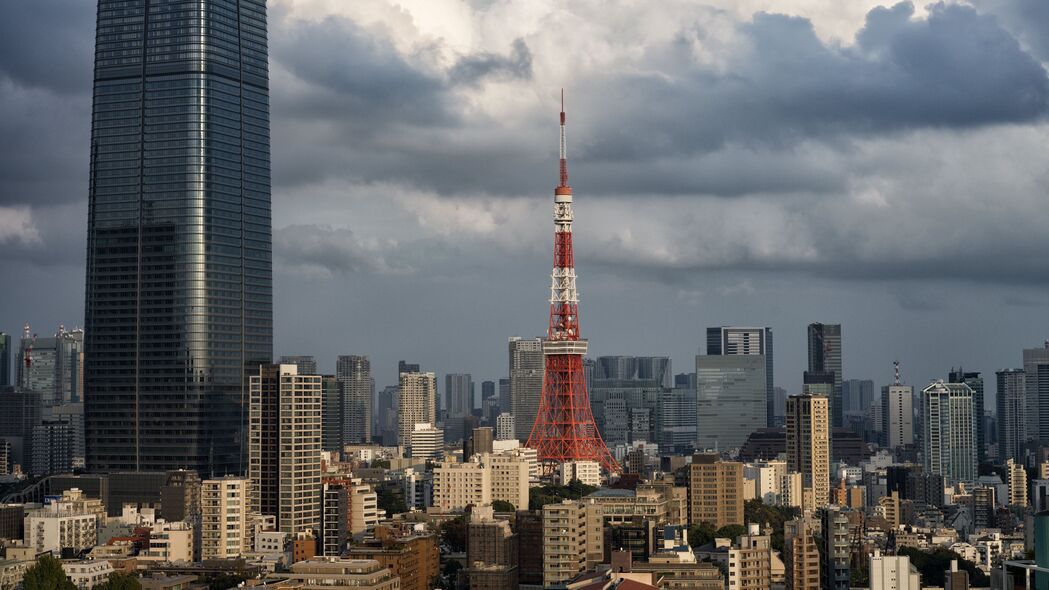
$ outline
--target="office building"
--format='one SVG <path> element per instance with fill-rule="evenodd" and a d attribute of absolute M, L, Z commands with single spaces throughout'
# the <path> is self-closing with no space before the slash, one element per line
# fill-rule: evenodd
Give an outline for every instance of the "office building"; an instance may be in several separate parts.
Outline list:
<path fill-rule="evenodd" d="M 401 590 L 401 580 L 392 571 L 375 560 L 343 559 L 336 557 L 314 557 L 292 564 L 290 572 L 279 574 L 280 578 L 286 580 L 286 587 L 302 590 Z"/>
<path fill-rule="evenodd" d="M 509 413 L 503 412 L 496 419 L 496 440 L 507 440 L 516 439 L 515 419 L 513 415 Z"/>
<path fill-rule="evenodd" d="M 85 320 L 85 414 L 88 470 L 97 472 L 193 469 L 207 476 L 246 472 L 247 380 L 253 364 L 272 360 L 272 308 L 268 77 L 266 3 L 260 0 L 208 4 L 200 10 L 183 10 L 175 5 L 98 0 L 89 186 Z"/>
<path fill-rule="evenodd" d="M 258 373 L 250 378 L 249 477 L 253 485 L 252 508 L 258 514 L 276 516 L 279 530 L 292 534 L 321 528 L 321 432 L 322 378 L 317 375 L 299 375 L 294 365 L 267 365 L 260 365 Z"/>
<path fill-rule="evenodd" d="M 493 453 L 495 449 L 495 433 L 493 428 L 487 426 L 474 428 L 470 433 L 468 442 L 469 446 L 468 453 L 464 448 L 464 459 L 469 459 L 471 455 L 478 454 Z"/>
<path fill-rule="evenodd" d="M 19 465 L 26 471 L 30 470 L 33 459 L 33 430 L 41 421 L 41 396 L 39 392 L 26 390 L 18 388 L 8 388 L 1 393 L 4 401 L 4 411 L 0 413 L 0 437 L 10 445 L 8 456 L 11 467 Z"/>
<path fill-rule="evenodd" d="M 171 522 L 198 519 L 201 513 L 201 480 L 198 474 L 193 471 L 180 470 L 166 473 L 166 480 L 159 491 L 161 508 L 159 513 L 159 517 Z"/>
<path fill-rule="evenodd" d="M 471 374 L 447 374 L 445 380 L 445 388 L 444 393 L 446 417 L 444 430 L 447 442 L 461 441 L 467 436 L 463 426 L 464 419 L 472 413 L 473 405 L 474 386 Z"/>
<path fill-rule="evenodd" d="M 22 336 L 17 360 L 16 385 L 23 389 L 39 392 L 41 396 L 41 403 L 45 408 L 81 402 L 83 393 L 83 357 L 84 331 L 79 329 L 67 332 L 61 325 L 58 331 L 53 337 L 39 337 L 35 334 Z"/>
<path fill-rule="evenodd" d="M 728 450 L 741 447 L 750 433 L 765 427 L 767 423 L 767 401 L 766 358 L 761 355 L 701 355 L 696 357 L 697 389 L 697 448 L 704 450 Z"/>
<path fill-rule="evenodd" d="M 833 374 L 833 386 L 830 397 L 830 414 L 832 427 L 844 427 L 843 412 L 842 386 L 843 380 L 842 363 L 842 332 L 840 324 L 831 324 L 813 323 L 808 325 L 808 371 L 812 373 L 827 372 Z"/>
<path fill-rule="evenodd" d="M 243 556 L 252 550 L 253 521 L 250 509 L 251 481 L 247 478 L 228 476 L 222 478 L 204 480 L 201 484 L 201 559 L 225 559 Z"/>
<path fill-rule="evenodd" d="M 300 375 L 314 375 L 318 374 L 316 361 L 313 356 L 303 355 L 285 355 L 280 357 L 279 364 L 286 364 L 295 365 Z"/>
<path fill-rule="evenodd" d="M 831 399 L 833 395 L 834 389 L 835 374 L 831 371 L 805 371 L 803 374 L 803 386 L 802 393 L 822 396 Z"/>
<path fill-rule="evenodd" d="M 600 507 L 584 502 L 565 500 L 559 503 L 546 504 L 542 510 L 542 528 L 543 534 L 542 545 L 543 587 L 549 587 L 556 584 L 562 584 L 573 578 L 578 574 L 603 561 L 603 520 Z"/>
<path fill-rule="evenodd" d="M 321 527 L 319 531 L 318 548 L 321 555 L 333 557 L 341 556 L 352 534 L 350 530 L 352 519 L 352 484 L 349 480 L 342 478 L 325 478 L 322 485 L 322 512 Z"/>
<path fill-rule="evenodd" d="M 850 379 L 842 381 L 843 411 L 845 415 L 862 416 L 867 415 L 870 406 L 875 403 L 874 390 L 874 385 L 872 380 L 864 380 Z"/>
<path fill-rule="evenodd" d="M 0 331 L 0 388 L 6 387 L 12 385 L 11 377 L 12 345 L 12 338 L 10 334 Z"/>
<path fill-rule="evenodd" d="M 820 590 L 821 576 L 819 549 L 817 545 L 817 538 L 820 533 L 820 522 L 811 516 L 803 516 L 796 519 L 786 521 L 784 525 L 784 545 L 783 558 L 785 569 L 786 589 L 791 590 Z"/>
<path fill-rule="evenodd" d="M 1027 401 L 1027 437 L 1044 443 L 1049 441 L 1049 340 L 1040 348 L 1024 349 L 1022 356 L 1025 378 Z"/>
<path fill-rule="evenodd" d="M 399 405 L 397 414 L 398 446 L 409 446 L 411 442 L 411 433 L 415 430 L 415 425 L 424 423 L 437 424 L 436 380 L 433 372 L 406 372 L 399 375 L 400 382 L 399 389 Z"/>
<path fill-rule="evenodd" d="M 343 404 L 342 383 L 333 375 L 323 375 L 321 382 L 322 407 L 321 411 L 322 425 L 321 430 L 322 450 L 331 451 L 341 452 L 344 446 L 343 435 Z"/>
<path fill-rule="evenodd" d="M 821 538 L 822 550 L 820 554 L 821 588 L 832 590 L 849 590 L 850 586 L 849 568 L 850 564 L 850 551 L 849 518 L 835 506 L 823 507 L 819 512 L 821 524 Z"/>
<path fill-rule="evenodd" d="M 825 396 L 805 394 L 788 398 L 786 406 L 786 431 L 787 471 L 802 473 L 803 495 L 811 490 L 812 505 L 804 508 L 813 509 L 824 506 L 829 502 L 830 488 L 830 442 L 828 429 L 829 419 L 829 401 Z"/>
<path fill-rule="evenodd" d="M 688 465 L 686 483 L 688 491 L 689 515 L 689 522 L 693 524 L 708 523 L 717 529 L 728 525 L 744 525 L 744 502 L 743 463 L 721 460 L 716 453 L 699 453 L 694 455 L 692 463 Z"/>
<path fill-rule="evenodd" d="M 899 556 L 881 555 L 880 551 L 876 550 L 869 558 L 869 590 L 921 590 L 921 577 L 917 570 L 910 562 L 908 556 L 904 555 Z"/>
<path fill-rule="evenodd" d="M 33 476 L 41 476 L 72 472 L 74 441 L 76 434 L 73 427 L 67 420 L 44 420 L 32 429 L 32 443 L 33 455 L 30 467 L 23 465 L 23 469 Z"/>
<path fill-rule="evenodd" d="M 537 416 L 543 385 L 545 366 L 545 358 L 542 351 L 542 340 L 538 338 L 532 339 L 523 339 L 517 336 L 509 338 L 509 405 L 500 405 L 509 409 L 515 420 L 515 437 L 523 441 L 528 439 Z"/>
<path fill-rule="evenodd" d="M 707 356 L 725 355 L 762 356 L 765 361 L 765 379 L 766 409 L 765 413 L 768 419 L 766 426 L 770 427 L 774 426 L 772 419 L 775 415 L 774 382 L 774 360 L 773 337 L 772 329 L 768 327 L 723 327 L 707 327 Z"/>
<path fill-rule="evenodd" d="M 973 390 L 965 383 L 948 383 L 938 380 L 922 390 L 922 403 L 923 423 L 927 426 L 923 437 L 924 465 L 926 473 L 940 475 L 950 482 L 974 482 L 978 478 Z"/>
<path fill-rule="evenodd" d="M 966 372 L 960 368 L 956 370 L 952 369 L 948 374 L 948 383 L 963 383 L 969 386 L 973 393 L 973 408 L 975 435 L 975 447 L 977 451 L 979 464 L 987 460 L 986 451 L 985 423 L 986 419 L 984 397 L 984 380 L 979 372 Z"/>
<path fill-rule="evenodd" d="M 886 447 L 891 449 L 914 444 L 913 405 L 913 387 L 905 385 L 895 385 L 883 386 L 881 404 L 883 443 Z"/>
<path fill-rule="evenodd" d="M 498 393 L 498 405 L 502 412 L 512 413 L 512 405 L 510 393 L 510 378 L 500 378 L 497 383 Z"/>
<path fill-rule="evenodd" d="M 343 444 L 372 444 L 372 419 L 375 388 L 368 357 L 355 355 L 346 355 L 337 357 L 336 377 L 341 384 L 343 397 L 342 406 L 342 432 Z"/>
<path fill-rule="evenodd" d="M 999 463 L 1003 463 L 1010 458 L 1018 462 L 1023 462 L 1024 444 L 1027 440 L 1027 422 L 1026 377 L 1023 369 L 1004 369 L 996 372 L 997 389 L 996 406 L 996 413 L 998 429 L 997 446 Z"/>
<path fill-rule="evenodd" d="M 481 382 L 481 399 L 482 401 L 490 399 L 494 399 L 498 403 L 496 382 L 490 380 L 486 380 Z"/>
<path fill-rule="evenodd" d="M 442 429 L 434 427 L 431 423 L 424 423 L 420 424 L 416 424 L 411 434 L 409 456 L 412 458 L 439 460 L 443 458 L 444 450 L 444 434 Z"/>
<path fill-rule="evenodd" d="M 517 590 L 519 582 L 518 553 L 517 535 L 512 532 L 509 521 L 495 519 L 491 506 L 475 506 L 471 511 L 467 531 L 467 555 L 465 573 L 467 586 L 472 590 Z"/>
<path fill-rule="evenodd" d="M 674 388 L 659 393 L 656 409 L 656 442 L 661 450 L 672 452 L 687 452 L 695 445 L 697 438 L 697 393 L 695 389 L 684 388 Z"/>

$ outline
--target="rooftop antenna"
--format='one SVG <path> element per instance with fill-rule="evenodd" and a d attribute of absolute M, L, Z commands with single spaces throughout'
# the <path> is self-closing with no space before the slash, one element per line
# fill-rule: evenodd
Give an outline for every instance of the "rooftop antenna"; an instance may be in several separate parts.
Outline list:
<path fill-rule="evenodd" d="M 900 361 L 897 360 L 893 361 L 895 377 L 894 375 L 894 385 L 898 386 L 901 385 L 900 368 Z"/>

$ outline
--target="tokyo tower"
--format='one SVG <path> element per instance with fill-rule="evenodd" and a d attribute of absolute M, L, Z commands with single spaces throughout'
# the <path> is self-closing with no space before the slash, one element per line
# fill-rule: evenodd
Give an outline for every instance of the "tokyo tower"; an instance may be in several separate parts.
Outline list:
<path fill-rule="evenodd" d="M 591 410 L 583 368 L 583 357 L 587 351 L 587 341 L 580 339 L 578 307 L 572 236 L 572 190 L 568 183 L 565 125 L 565 116 L 562 90 L 562 110 L 560 114 L 560 181 L 554 192 L 554 260 L 552 277 L 548 334 L 543 343 L 545 370 L 542 395 L 536 420 L 526 445 L 537 450 L 538 460 L 549 465 L 586 460 L 598 462 L 608 473 L 617 473 L 621 470 L 598 432 Z"/>

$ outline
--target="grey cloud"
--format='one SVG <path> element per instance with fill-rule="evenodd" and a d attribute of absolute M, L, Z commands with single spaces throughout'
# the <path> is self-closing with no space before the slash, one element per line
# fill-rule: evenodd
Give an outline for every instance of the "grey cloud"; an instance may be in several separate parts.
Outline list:
<path fill-rule="evenodd" d="M 364 273 L 393 274 L 406 274 L 415 272 L 418 266 L 418 258 L 425 255 L 426 247 L 404 247 L 393 240 L 371 240 L 360 237 L 350 229 L 310 224 L 297 224 L 275 230 L 273 243 L 276 265 L 287 270 L 313 274 L 349 275 Z"/>
<path fill-rule="evenodd" d="M 449 79 L 456 84 L 475 84 L 487 78 L 531 80 L 532 76 L 532 54 L 524 40 L 519 38 L 513 42 L 510 55 L 506 56 L 490 53 L 485 53 L 463 57 L 449 70 Z"/>
<path fill-rule="evenodd" d="M 1019 39 L 1042 61 L 1049 61 L 1049 3 L 1042 0 L 975 0 L 974 4 L 981 9 L 993 14 L 1009 29 L 1015 32 Z"/>
<path fill-rule="evenodd" d="M 95 13 L 96 3 L 84 0 L 42 0 L 22 1 L 16 0 L 4 4 L 4 17 L 0 21 L 0 79 L 6 78 L 16 85 L 32 88 L 41 88 L 66 95 L 80 94 L 90 89 L 92 70 Z"/>

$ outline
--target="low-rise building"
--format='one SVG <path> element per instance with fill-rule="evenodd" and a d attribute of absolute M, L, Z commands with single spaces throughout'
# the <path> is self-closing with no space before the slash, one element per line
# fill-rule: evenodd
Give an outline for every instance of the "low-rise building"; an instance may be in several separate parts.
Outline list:
<path fill-rule="evenodd" d="M 399 577 L 401 590 L 430 590 L 430 583 L 439 574 L 439 552 L 436 536 L 429 534 L 413 534 L 402 536 L 396 536 L 393 530 L 385 526 L 378 526 L 371 530 L 371 535 L 352 545 L 346 552 L 346 557 L 357 559 L 372 559 L 378 561 L 382 566 L 390 568 L 395 575 Z"/>
<path fill-rule="evenodd" d="M 346 559 L 331 557 L 320 557 L 292 564 L 290 573 L 278 574 L 292 583 L 290 587 L 303 590 L 331 590 L 341 588 L 356 590 L 400 590 L 400 579 L 376 560 Z"/>
<path fill-rule="evenodd" d="M 27 512 L 24 520 L 25 538 L 26 544 L 32 547 L 37 553 L 50 552 L 59 553 L 62 549 L 83 550 L 93 547 L 98 541 L 99 512 L 84 503 L 59 501 L 46 505 L 40 509 Z"/>
<path fill-rule="evenodd" d="M 67 561 L 62 563 L 63 570 L 72 583 L 80 590 L 90 590 L 96 586 L 107 581 L 110 575 L 114 570 L 109 561 L 98 559 L 97 560 L 77 561 Z"/>
<path fill-rule="evenodd" d="M 601 478 L 600 465 L 594 461 L 568 461 L 560 465 L 558 474 L 560 484 L 567 485 L 573 480 L 577 480 L 587 485 L 594 486 L 601 486 Z"/>
<path fill-rule="evenodd" d="M 139 559 L 147 561 L 178 562 L 194 562 L 194 530 L 192 524 L 185 522 L 167 522 L 159 519 L 152 527 L 149 540 L 149 547 L 139 553 Z"/>

